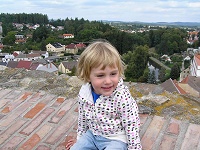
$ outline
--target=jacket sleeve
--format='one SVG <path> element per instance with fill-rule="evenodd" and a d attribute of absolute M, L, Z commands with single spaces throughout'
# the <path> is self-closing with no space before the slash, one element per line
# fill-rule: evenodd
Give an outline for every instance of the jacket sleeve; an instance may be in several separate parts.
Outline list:
<path fill-rule="evenodd" d="M 78 123 L 77 136 L 77 140 L 81 137 L 83 133 L 84 133 L 88 130 L 87 121 L 85 115 L 83 107 L 84 109 L 83 105 L 84 107 L 84 103 L 79 97 L 78 105 L 79 103 L 78 110 L 78 114 L 79 112 L 78 119 Z"/>
<path fill-rule="evenodd" d="M 138 107 L 136 103 L 136 102 L 131 95 L 129 90 L 127 89 L 129 88 L 124 88 L 126 89 L 121 90 L 121 94 L 118 94 L 121 96 L 120 105 L 120 111 L 122 124 L 125 130 L 127 138 L 128 145 L 128 149 L 131 150 L 142 150 L 142 148 L 140 140 L 139 131 L 140 125 L 140 121 L 138 111 Z"/>

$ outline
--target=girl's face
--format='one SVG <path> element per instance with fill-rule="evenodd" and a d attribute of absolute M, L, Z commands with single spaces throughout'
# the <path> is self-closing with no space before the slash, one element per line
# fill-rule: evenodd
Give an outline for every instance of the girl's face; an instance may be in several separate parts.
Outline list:
<path fill-rule="evenodd" d="M 117 86 L 120 78 L 118 67 L 114 66 L 116 67 L 105 66 L 107 67 L 103 70 L 102 69 L 101 70 L 102 66 L 99 66 L 99 67 L 91 69 L 90 77 L 90 81 L 94 90 L 95 93 L 98 94 L 106 96 L 110 96 L 113 92 Z"/>

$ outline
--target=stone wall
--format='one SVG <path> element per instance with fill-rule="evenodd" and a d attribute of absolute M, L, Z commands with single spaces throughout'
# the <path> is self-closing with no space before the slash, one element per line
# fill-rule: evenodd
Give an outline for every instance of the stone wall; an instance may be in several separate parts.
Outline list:
<path fill-rule="evenodd" d="M 193 123 L 200 124 L 200 102 L 199 98 L 195 98 L 188 95 L 180 95 L 177 93 L 169 93 L 165 91 L 158 85 L 152 84 L 138 83 L 124 82 L 129 88 L 132 95 L 137 102 L 139 107 L 139 113 L 145 113 L 167 117 L 172 117 L 183 120 L 188 120 Z M 70 76 L 63 74 L 58 76 L 52 73 L 42 71 L 38 71 L 34 70 L 29 71 L 25 69 L 19 69 L 5 68 L 4 70 L 0 70 L 0 88 L 11 88 L 20 89 L 24 90 L 37 92 L 38 91 L 45 91 L 51 94 L 63 96 L 70 98 L 76 97 L 83 82 L 75 76 L 70 77 Z"/>
<path fill-rule="evenodd" d="M 50 73 L 43 71 L 31 70 L 21 69 L 23 68 L 17 69 L 7 68 L 4 70 L 0 70 L 0 87 L 3 88 L 14 88 L 27 90 L 36 91 L 42 90 L 47 91 L 52 94 L 64 96 L 69 97 L 73 97 L 78 94 L 77 93 L 82 83 L 77 77 L 71 77 L 67 75 L 63 74 L 58 76 L 52 73 Z"/>

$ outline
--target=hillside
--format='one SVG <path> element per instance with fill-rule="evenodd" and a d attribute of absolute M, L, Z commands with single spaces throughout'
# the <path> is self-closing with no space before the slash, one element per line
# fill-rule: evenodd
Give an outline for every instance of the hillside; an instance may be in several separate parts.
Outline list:
<path fill-rule="evenodd" d="M 160 26 L 175 27 L 200 27 L 200 22 L 143 22 L 137 21 L 129 22 L 119 21 L 115 21 L 103 20 L 103 22 L 107 23 L 122 24 L 128 24 L 143 25 L 147 25 L 156 26 Z"/>

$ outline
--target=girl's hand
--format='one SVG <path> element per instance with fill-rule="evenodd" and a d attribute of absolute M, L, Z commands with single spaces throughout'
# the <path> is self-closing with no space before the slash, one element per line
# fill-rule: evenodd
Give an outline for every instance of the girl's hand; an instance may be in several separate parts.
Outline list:
<path fill-rule="evenodd" d="M 76 144 L 76 139 L 71 139 L 67 142 L 66 147 L 66 149 L 69 150 L 74 144 L 75 142 Z"/>

